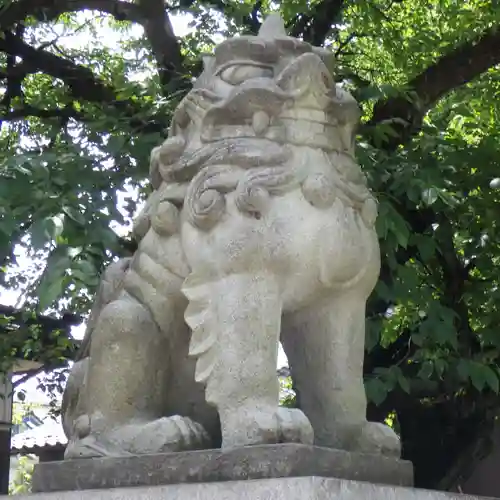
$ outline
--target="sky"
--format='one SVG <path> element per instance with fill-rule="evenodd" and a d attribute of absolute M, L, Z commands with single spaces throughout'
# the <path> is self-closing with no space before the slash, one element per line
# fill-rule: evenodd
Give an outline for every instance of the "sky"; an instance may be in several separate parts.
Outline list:
<path fill-rule="evenodd" d="M 58 43 L 62 46 L 80 48 L 91 45 L 94 42 L 84 33 L 67 36 L 60 36 L 63 34 L 57 31 Z M 48 398 L 41 391 L 37 390 L 38 381 L 35 377 L 18 388 L 26 392 L 26 401 L 39 403 L 48 402 Z M 171 19 L 175 34 L 180 37 L 185 36 L 194 30 L 188 26 L 192 19 L 191 15 L 180 15 L 176 16 L 171 16 Z M 19 306 L 20 302 L 20 295 L 19 291 L 9 290 L 0 287 L 0 304 L 12 306 Z M 115 49 L 119 42 L 120 34 L 103 26 L 101 31 L 100 42 L 104 45 Z M 19 267 L 26 270 L 30 265 L 30 259 L 25 255 L 17 253 Z M 287 359 L 280 345 L 277 363 L 278 367 L 287 366 Z M 79 339 L 83 337 L 85 325 L 81 325 L 72 329 L 72 334 L 75 338 Z M 130 34 L 139 34 L 143 28 L 138 25 L 133 25 Z M 128 230 L 114 225 L 113 229 L 119 233 L 127 234 Z"/>

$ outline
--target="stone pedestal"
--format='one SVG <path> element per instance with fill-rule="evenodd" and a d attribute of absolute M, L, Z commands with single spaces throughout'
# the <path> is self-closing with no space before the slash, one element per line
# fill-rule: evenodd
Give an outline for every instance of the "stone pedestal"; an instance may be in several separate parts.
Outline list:
<path fill-rule="evenodd" d="M 413 482 L 413 471 L 411 463 L 388 457 L 368 455 L 297 444 L 283 444 L 247 447 L 227 451 L 219 449 L 177 453 L 111 458 L 88 459 L 42 463 L 36 466 L 33 479 L 33 491 L 42 492 L 168 485 L 172 485 L 173 491 L 189 490 L 188 483 L 219 483 L 210 487 L 227 491 L 227 498 L 247 498 L 265 498 L 257 496 L 239 497 L 234 486 L 228 485 L 230 481 L 314 476 L 352 480 L 403 486 L 411 486 Z M 193 492 L 200 492 L 185 498 L 210 498 L 201 495 L 207 485 L 202 486 L 191 486 Z M 279 486 L 280 496 L 288 487 L 288 481 L 267 483 Z M 265 482 L 259 481 L 259 488 L 264 488 Z M 310 489 L 313 483 L 302 482 L 297 484 L 307 484 Z M 266 498 L 283 498 L 271 496 Z"/>
<path fill-rule="evenodd" d="M 124 488 L 65 492 L 43 493 L 18 497 L 19 500 L 164 500 L 323 500 L 479 500 L 484 497 L 469 496 L 395 486 L 372 484 L 366 482 L 317 477 L 294 477 L 292 478 L 283 478 L 191 484 L 183 484 L 149 487 Z"/>

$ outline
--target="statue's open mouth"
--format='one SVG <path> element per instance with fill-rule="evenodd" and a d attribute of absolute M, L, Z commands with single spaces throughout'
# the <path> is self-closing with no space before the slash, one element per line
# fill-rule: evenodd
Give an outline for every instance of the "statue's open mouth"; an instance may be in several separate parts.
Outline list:
<path fill-rule="evenodd" d="M 296 58 L 275 76 L 257 77 L 251 78 L 231 87 L 225 97 L 214 103 L 207 109 L 201 121 L 201 141 L 212 142 L 225 139 L 246 137 L 263 138 L 283 144 L 308 145 L 328 150 L 341 151 L 348 149 L 352 146 L 350 139 L 344 144 L 344 137 L 350 137 L 350 129 L 346 135 L 341 130 L 344 124 L 353 122 L 353 114 L 359 114 L 357 103 L 353 100 L 346 101 L 335 85 L 333 79 L 321 59 L 315 53 L 306 53 Z M 240 61 L 236 69 L 245 68 L 244 64 Z"/>
<path fill-rule="evenodd" d="M 254 94 L 267 94 L 265 99 L 261 98 L 253 100 L 250 92 L 240 94 L 234 99 L 226 101 L 209 109 L 202 120 L 201 135 L 201 140 L 206 143 L 216 142 L 222 140 L 244 138 L 260 138 L 283 144 L 308 145 L 328 150 L 334 150 L 339 151 L 347 149 L 348 145 L 342 145 L 342 134 L 339 134 L 339 123 L 335 111 L 335 101 L 325 94 L 320 103 L 318 98 L 305 93 L 302 102 L 295 101 L 288 96 L 281 93 L 273 92 L 268 89 L 260 89 Z M 232 114 L 234 109 L 240 109 L 237 113 Z"/>
<path fill-rule="evenodd" d="M 210 165 L 229 164 L 246 168 L 281 165 L 288 161 L 291 154 L 288 148 L 267 140 L 266 148 L 262 148 L 262 138 L 240 138 L 236 140 L 232 138 L 225 138 L 217 141 L 209 142 L 194 150 L 182 149 L 182 155 L 180 147 L 175 150 L 177 145 L 174 141 L 164 145 L 163 157 L 167 159 L 160 168 L 165 179 L 176 182 L 183 182 L 189 180 L 202 168 Z M 177 151 L 177 157 L 173 158 Z"/>

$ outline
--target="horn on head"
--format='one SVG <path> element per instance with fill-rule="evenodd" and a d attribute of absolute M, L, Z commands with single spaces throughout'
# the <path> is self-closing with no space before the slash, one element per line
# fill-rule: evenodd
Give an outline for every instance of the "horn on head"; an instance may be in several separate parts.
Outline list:
<path fill-rule="evenodd" d="M 271 39 L 281 37 L 287 37 L 287 35 L 283 19 L 280 14 L 276 13 L 272 13 L 266 17 L 260 28 L 258 36 L 267 39 Z"/>

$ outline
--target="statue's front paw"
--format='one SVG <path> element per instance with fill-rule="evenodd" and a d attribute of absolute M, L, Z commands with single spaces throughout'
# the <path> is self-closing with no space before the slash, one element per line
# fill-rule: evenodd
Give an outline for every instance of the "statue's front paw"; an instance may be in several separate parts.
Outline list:
<path fill-rule="evenodd" d="M 363 427 L 358 442 L 358 451 L 366 453 L 379 454 L 390 456 L 395 456 L 399 458 L 401 455 L 401 445 L 400 440 L 396 433 L 388 426 L 384 424 L 375 422 L 367 422 Z"/>
<path fill-rule="evenodd" d="M 278 407 L 270 408 L 247 408 L 243 407 L 227 413 L 221 418 L 223 439 L 222 448 L 232 448 L 253 445 L 283 443 L 294 443 L 312 444 L 314 439 L 313 429 L 308 419 L 301 410 Z"/>

